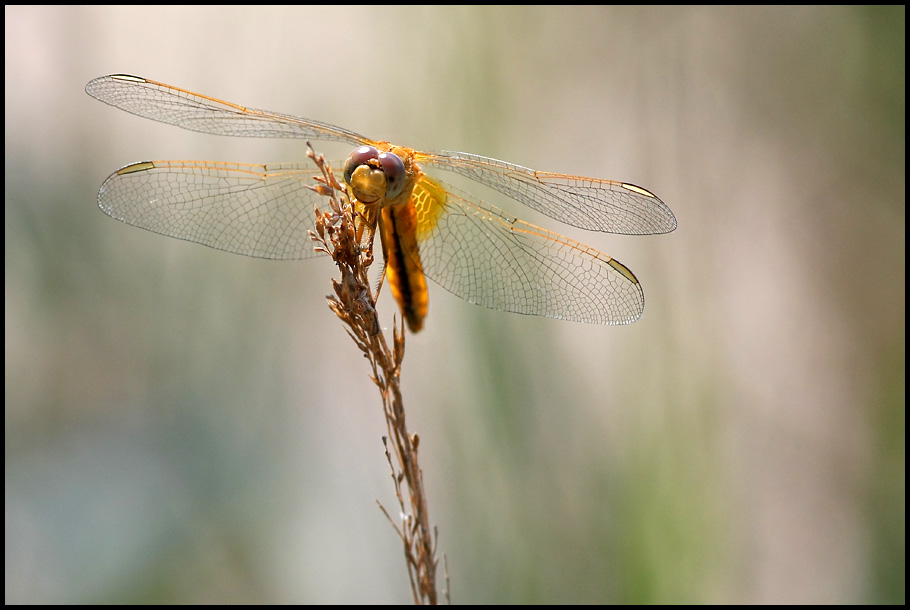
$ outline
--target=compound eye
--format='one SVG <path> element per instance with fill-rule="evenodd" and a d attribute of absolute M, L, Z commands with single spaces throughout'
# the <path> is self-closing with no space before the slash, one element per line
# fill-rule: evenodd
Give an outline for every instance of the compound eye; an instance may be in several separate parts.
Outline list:
<path fill-rule="evenodd" d="M 379 154 L 378 159 L 381 167 L 386 175 L 387 181 L 386 198 L 393 199 L 399 196 L 402 192 L 404 188 L 406 180 L 406 172 L 405 167 L 401 159 L 393 153 L 389 152 Z"/>
<path fill-rule="evenodd" d="M 345 182 L 349 185 L 354 171 L 358 166 L 366 164 L 371 160 L 375 160 L 380 156 L 378 151 L 375 147 L 366 145 L 358 148 L 350 154 L 344 164 L 343 173 Z"/>

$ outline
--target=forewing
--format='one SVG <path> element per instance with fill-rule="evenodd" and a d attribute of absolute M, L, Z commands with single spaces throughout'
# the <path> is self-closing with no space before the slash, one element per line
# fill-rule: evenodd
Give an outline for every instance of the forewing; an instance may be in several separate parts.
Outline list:
<path fill-rule="evenodd" d="M 274 137 L 340 141 L 358 145 L 372 143 L 368 139 L 348 130 L 318 121 L 262 110 L 248 108 L 139 77 L 124 75 L 111 75 L 94 79 L 87 84 L 86 92 L 96 99 L 136 115 L 190 130 L 219 135 L 254 137 Z"/>
<path fill-rule="evenodd" d="M 618 234 L 637 235 L 665 233 L 675 230 L 677 223 L 671 210 L 656 196 L 645 189 L 624 182 L 536 171 L 528 168 L 498 160 L 462 152 L 441 151 L 433 153 L 420 153 L 418 160 L 427 167 L 433 167 L 463 175 L 500 192 L 552 218 L 580 228 Z"/>

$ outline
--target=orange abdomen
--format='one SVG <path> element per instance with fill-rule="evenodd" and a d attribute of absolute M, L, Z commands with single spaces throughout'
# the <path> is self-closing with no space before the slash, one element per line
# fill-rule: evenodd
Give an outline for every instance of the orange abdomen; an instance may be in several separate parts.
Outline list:
<path fill-rule="evenodd" d="M 428 308 L 428 292 L 426 280 L 421 266 L 417 244 L 417 223 L 414 204 L 410 201 L 404 204 L 382 208 L 381 237 L 386 264 L 386 276 L 393 294 L 411 331 L 415 333 L 421 330 Z"/>

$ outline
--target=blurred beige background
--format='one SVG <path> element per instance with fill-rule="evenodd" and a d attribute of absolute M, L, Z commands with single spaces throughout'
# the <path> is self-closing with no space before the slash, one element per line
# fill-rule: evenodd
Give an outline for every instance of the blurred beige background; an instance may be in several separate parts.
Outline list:
<path fill-rule="evenodd" d="M 620 259 L 637 274 L 647 294 L 645 316 L 631 327 L 600 327 L 513 315 L 475 307 L 432 285 L 427 329 L 408 340 L 403 380 L 411 428 L 419 433 L 431 513 L 450 572 L 453 602 L 758 603 L 905 602 L 905 8 L 141 8 L 5 8 L 5 598 L 9 603 L 410 602 L 401 546 L 374 500 L 396 506 L 379 437 L 386 431 L 366 364 L 324 304 L 334 270 L 326 259 L 295 263 L 254 260 L 155 235 L 111 220 L 96 208 L 96 191 L 106 176 L 129 161 L 172 158 L 262 162 L 298 160 L 302 142 L 218 138 L 140 119 L 88 98 L 82 89 L 92 77 L 121 72 L 140 75 L 244 105 L 305 116 L 418 148 L 463 150 L 540 169 L 630 181 L 655 191 L 676 212 L 680 228 L 668 236 L 631 237 L 592 234 L 540 221 Z M 388 293 L 379 305 L 388 323 L 395 309 Z M 510 212 L 537 221 L 517 204 Z"/>

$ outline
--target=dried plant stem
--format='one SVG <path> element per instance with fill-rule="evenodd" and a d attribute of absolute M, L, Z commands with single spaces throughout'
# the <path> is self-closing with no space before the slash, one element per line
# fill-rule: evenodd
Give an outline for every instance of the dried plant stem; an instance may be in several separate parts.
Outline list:
<path fill-rule="evenodd" d="M 328 297 L 329 307 L 344 323 L 349 335 L 370 363 L 372 371 L 371 378 L 380 391 L 389 437 L 383 436 L 386 458 L 390 466 L 402 522 L 397 524 L 380 502 L 380 508 L 392 524 L 403 543 L 409 578 L 415 604 L 438 604 L 439 598 L 436 588 L 436 546 L 438 532 L 429 525 L 428 508 L 418 456 L 419 436 L 408 433 L 399 381 L 404 351 L 404 322 L 393 325 L 393 341 L 390 347 L 380 326 L 368 272 L 372 261 L 372 234 L 368 235 L 370 247 L 363 247 L 363 231 L 371 231 L 364 218 L 356 213 L 341 184 L 337 182 L 329 165 L 310 148 L 307 153 L 324 175 L 313 188 L 328 199 L 330 209 L 324 212 L 316 209 L 316 231 L 311 233 L 316 250 L 328 253 L 340 268 L 341 280 L 333 280 L 334 295 Z M 446 598 L 448 598 L 448 577 L 446 573 Z"/>

